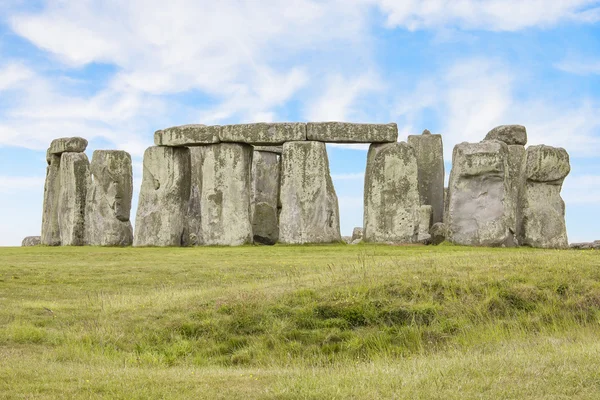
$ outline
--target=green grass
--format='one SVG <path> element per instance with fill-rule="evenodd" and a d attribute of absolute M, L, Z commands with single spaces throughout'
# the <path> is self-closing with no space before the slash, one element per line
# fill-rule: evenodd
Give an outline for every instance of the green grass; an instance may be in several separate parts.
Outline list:
<path fill-rule="evenodd" d="M 450 246 L 428 247 L 417 246 L 336 245 L 215 248 L 139 249 L 89 248 L 0 248 L 0 398 L 265 398 L 272 399 L 369 398 L 557 398 L 600 398 L 600 252 L 520 249 L 487 249 Z"/>

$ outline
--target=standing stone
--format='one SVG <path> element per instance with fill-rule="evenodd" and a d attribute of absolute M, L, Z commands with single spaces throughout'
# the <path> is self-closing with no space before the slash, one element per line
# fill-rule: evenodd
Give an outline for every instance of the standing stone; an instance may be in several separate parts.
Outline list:
<path fill-rule="evenodd" d="M 510 195 L 513 200 L 514 198 L 513 217 L 515 224 L 515 236 L 518 240 L 520 236 L 520 232 L 522 216 L 522 198 L 525 182 L 525 177 L 524 172 L 526 157 L 526 152 L 524 146 L 520 145 L 508 145 L 508 176 L 510 187 Z"/>
<path fill-rule="evenodd" d="M 37 246 L 41 244 L 41 237 L 39 236 L 27 236 L 29 237 L 25 237 L 22 242 L 22 247 L 28 247 Z"/>
<path fill-rule="evenodd" d="M 292 244 L 341 242 L 338 200 L 330 174 L 328 157 L 325 143 L 310 141 L 305 142 L 288 142 L 283 145 L 281 185 L 280 242 Z"/>
<path fill-rule="evenodd" d="M 479 143 L 461 143 L 456 146 L 453 153 L 453 163 L 449 186 L 449 199 L 447 223 L 449 241 L 464 245 L 487 246 L 511 246 L 515 245 L 514 209 L 516 201 L 511 196 L 508 166 L 508 147 L 505 143 L 497 141 L 486 141 Z"/>
<path fill-rule="evenodd" d="M 60 168 L 60 189 L 58 199 L 58 221 L 60 233 L 60 241 L 63 246 L 80 246 L 85 244 L 85 215 L 87 191 L 90 180 L 89 158 L 83 153 L 74 153 L 68 152 L 61 155 Z"/>
<path fill-rule="evenodd" d="M 252 169 L 252 200 L 251 209 L 253 238 L 254 242 L 263 244 L 272 245 L 278 241 L 279 235 L 279 216 L 278 207 L 280 184 L 280 161 L 279 157 L 276 153 L 259 151 L 255 150 L 253 154 Z"/>
<path fill-rule="evenodd" d="M 187 215 L 190 192 L 190 154 L 189 149 L 180 147 L 156 147 L 150 147 L 145 151 L 143 163 L 143 176 L 136 218 L 134 242 L 134 246 L 181 246 L 187 244 Z"/>
<path fill-rule="evenodd" d="M 201 243 L 207 245 L 219 245 L 234 246 L 252 242 L 251 205 L 251 187 L 252 149 L 251 145 L 231 143 L 221 143 L 206 147 L 202 162 L 202 187 L 200 203 L 201 213 Z"/>
<path fill-rule="evenodd" d="M 490 131 L 486 136 L 484 140 L 497 140 L 505 143 L 508 145 L 519 145 L 524 146 L 527 142 L 527 136 L 526 127 L 519 125 L 503 125 L 495 128 Z"/>
<path fill-rule="evenodd" d="M 363 228 L 361 227 L 354 227 L 353 230 L 351 238 L 351 241 L 362 240 L 363 238 Z"/>
<path fill-rule="evenodd" d="M 444 190 L 444 223 L 446 222 L 448 214 L 449 198 L 448 191 L 448 187 L 445 187 Z"/>
<path fill-rule="evenodd" d="M 85 225 L 86 233 L 85 243 L 89 245 L 104 246 L 130 246 L 133 241 L 133 231 L 130 219 L 130 215 L 133 189 L 132 164 L 130 155 L 126 151 L 110 150 L 96 150 L 93 154 L 90 169 L 92 178 L 87 198 L 86 211 L 86 221 Z"/>
<path fill-rule="evenodd" d="M 429 244 L 431 240 L 430 229 L 432 225 L 432 220 L 433 214 L 431 205 L 422 205 L 419 210 L 419 220 L 418 229 L 417 242 L 425 244 Z"/>
<path fill-rule="evenodd" d="M 442 136 L 438 134 L 433 135 L 426 129 L 422 135 L 408 135 L 408 143 L 414 148 L 417 159 L 419 190 L 420 201 L 421 205 L 432 205 L 432 223 L 442 222 L 444 211 L 444 176 L 445 172 L 444 168 Z"/>
<path fill-rule="evenodd" d="M 568 241 L 565 220 L 565 204 L 560 195 L 564 179 L 570 173 L 570 166 L 568 153 L 564 149 L 542 145 L 529 147 L 526 152 L 525 176 L 526 180 L 522 197 L 522 223 L 520 235 L 520 241 L 522 245 L 543 248 L 568 248 Z"/>
<path fill-rule="evenodd" d="M 60 189 L 60 164 L 61 156 L 53 154 L 48 152 L 46 158 L 50 160 L 47 169 L 47 173 L 45 182 L 43 208 L 41 236 L 41 244 L 49 246 L 58 246 L 61 244 L 60 231 L 58 216 L 58 209 Z"/>
<path fill-rule="evenodd" d="M 203 180 L 202 168 L 204 157 L 206 153 L 212 146 L 195 146 L 189 148 L 190 152 L 191 162 L 190 191 L 190 195 L 188 209 L 189 244 L 196 246 L 202 244 L 201 206 L 202 204 L 202 178 Z"/>
<path fill-rule="evenodd" d="M 438 222 L 438 223 L 433 224 L 433 225 L 430 230 L 430 243 L 433 245 L 438 245 L 442 243 L 446 240 L 447 232 L 446 225 L 443 223 Z"/>
<path fill-rule="evenodd" d="M 417 161 L 413 147 L 404 142 L 397 142 L 386 144 L 372 144 L 368 150 L 364 192 L 364 242 L 401 243 L 416 243 L 418 233 L 420 205 L 419 201 Z"/>

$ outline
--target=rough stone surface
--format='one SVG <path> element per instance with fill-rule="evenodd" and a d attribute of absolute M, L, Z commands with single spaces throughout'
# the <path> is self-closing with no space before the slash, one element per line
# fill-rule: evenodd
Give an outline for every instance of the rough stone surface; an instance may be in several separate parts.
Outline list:
<path fill-rule="evenodd" d="M 381 143 L 396 142 L 398 138 L 398 129 L 396 123 L 382 124 L 366 124 L 342 122 L 309 122 L 307 125 L 307 140 L 316 141 L 338 143 Z"/>
<path fill-rule="evenodd" d="M 254 151 L 258 151 L 275 153 L 281 155 L 283 151 L 283 147 L 281 146 L 253 146 L 254 150 Z"/>
<path fill-rule="evenodd" d="M 331 178 L 325 143 L 310 141 L 305 142 L 289 142 L 284 144 L 282 158 L 281 191 L 280 195 L 282 207 L 280 214 L 280 242 L 291 244 L 340 242 L 341 238 L 340 231 L 338 199 Z"/>
<path fill-rule="evenodd" d="M 446 239 L 447 233 L 447 229 L 445 224 L 439 222 L 434 224 L 433 225 L 430 230 L 430 233 L 431 237 L 430 241 L 432 245 L 438 245 L 445 241 Z"/>
<path fill-rule="evenodd" d="M 134 246 L 181 246 L 187 244 L 188 238 L 187 215 L 190 192 L 190 152 L 188 148 L 170 147 L 150 147 L 144 152 L 143 169 L 143 175 L 136 218 L 134 241 Z"/>
<path fill-rule="evenodd" d="M 430 228 L 432 225 L 433 210 L 431 205 L 422 205 L 419 210 L 419 217 L 418 232 L 417 241 L 420 243 L 426 244 L 430 243 L 431 237 L 430 232 Z"/>
<path fill-rule="evenodd" d="M 594 241 L 594 242 L 574 243 L 570 245 L 571 250 L 572 249 L 579 250 L 600 250 L 600 241 Z"/>
<path fill-rule="evenodd" d="M 417 241 L 419 222 L 419 214 L 420 208 L 417 175 L 417 161 L 413 147 L 404 142 L 385 144 L 372 144 L 368 151 L 364 191 L 364 242 L 394 243 L 413 243 Z"/>
<path fill-rule="evenodd" d="M 352 237 L 350 236 L 342 236 L 342 241 L 343 241 L 348 244 L 351 244 L 352 240 Z"/>
<path fill-rule="evenodd" d="M 104 246 L 130 246 L 133 241 L 133 231 L 130 216 L 133 188 L 132 163 L 130 155 L 126 151 L 110 150 L 96 150 L 93 154 L 90 169 L 92 178 L 87 197 L 85 219 L 85 243 L 89 245 Z"/>
<path fill-rule="evenodd" d="M 252 242 L 251 207 L 251 187 L 252 147 L 244 144 L 222 143 L 208 146 L 203 156 L 202 165 L 201 225 L 201 236 L 200 243 L 207 245 L 221 245 L 234 246 Z"/>
<path fill-rule="evenodd" d="M 53 154 L 59 155 L 66 152 L 71 152 L 80 153 L 84 152 L 87 147 L 88 143 L 86 139 L 79 137 L 72 137 L 70 138 L 62 138 L 54 139 L 51 143 L 48 153 Z"/>
<path fill-rule="evenodd" d="M 25 237 L 22 242 L 22 247 L 28 247 L 37 246 L 41 244 L 41 236 L 27 236 L 29 237 Z"/>
<path fill-rule="evenodd" d="M 221 127 L 219 126 L 208 126 L 200 124 L 192 124 L 173 127 L 162 130 L 156 131 L 154 135 L 154 143 L 158 146 L 195 146 L 199 145 L 219 143 Z"/>
<path fill-rule="evenodd" d="M 564 179 L 570 171 L 569 156 L 564 149 L 541 145 L 529 147 L 526 152 L 526 182 L 524 186 L 522 198 L 522 211 L 520 235 L 520 245 L 542 248 L 568 248 L 568 240 L 565 221 L 565 204 L 560 194 Z"/>
<path fill-rule="evenodd" d="M 58 221 L 60 233 L 60 241 L 62 246 L 80 246 L 85 244 L 85 215 L 87 191 L 90 181 L 90 173 L 88 157 L 83 153 L 78 153 L 66 152 L 61 155 L 60 168 L 60 187 L 58 199 Z"/>
<path fill-rule="evenodd" d="M 514 198 L 513 217 L 515 224 L 515 236 L 517 240 L 520 236 L 520 232 L 522 216 L 522 198 L 525 182 L 525 176 L 524 172 L 526 157 L 526 152 L 524 146 L 520 145 L 508 145 L 508 176 L 510 187 L 510 195 L 513 200 Z"/>
<path fill-rule="evenodd" d="M 495 128 L 490 131 L 486 136 L 484 140 L 497 140 L 505 143 L 508 145 L 520 145 L 524 146 L 527 142 L 527 136 L 526 127 L 519 125 L 503 125 Z"/>
<path fill-rule="evenodd" d="M 444 190 L 444 221 L 442 222 L 446 222 L 448 213 L 448 202 L 449 198 L 448 191 L 448 187 L 445 187 Z"/>
<path fill-rule="evenodd" d="M 278 208 L 280 185 L 280 158 L 276 153 L 259 151 L 254 150 L 252 164 L 252 202 L 251 206 L 253 241 L 257 243 L 272 245 L 278 241 L 279 235 L 279 212 Z"/>
<path fill-rule="evenodd" d="M 484 246 L 512 246 L 516 244 L 514 235 L 515 231 L 514 211 L 515 201 L 511 196 L 508 166 L 508 147 L 505 143 L 497 141 L 486 141 L 479 143 L 461 143 L 455 147 L 453 155 L 453 163 L 449 185 L 449 198 L 447 224 L 448 230 L 448 240 L 454 243 L 465 245 Z"/>
<path fill-rule="evenodd" d="M 201 216 L 203 177 L 202 168 L 205 155 L 207 151 L 211 151 L 212 146 L 195 146 L 189 148 L 191 164 L 190 179 L 190 196 L 188 206 L 188 223 L 189 237 L 188 244 L 195 246 L 202 244 L 203 237 L 202 233 Z"/>
<path fill-rule="evenodd" d="M 414 147 L 417 160 L 420 203 L 423 205 L 431 205 L 433 214 L 432 223 L 443 222 L 444 204 L 444 180 L 445 176 L 443 154 L 443 149 L 442 136 L 437 134 L 433 135 L 426 130 L 422 135 L 408 135 L 408 144 Z"/>
<path fill-rule="evenodd" d="M 257 123 L 233 125 L 227 125 L 222 127 L 221 136 L 221 141 L 228 142 L 245 143 L 255 145 L 280 145 L 289 141 L 302 141 L 306 140 L 306 123 L 295 123 L 285 122 L 283 123 Z"/>
<path fill-rule="evenodd" d="M 47 168 L 46 180 L 45 181 L 43 206 L 41 236 L 41 244 L 49 246 L 56 246 L 60 245 L 60 229 L 58 219 L 58 206 L 60 190 L 60 162 L 61 156 L 48 153 L 51 160 Z"/>
<path fill-rule="evenodd" d="M 361 227 L 355 227 L 353 230 L 353 231 L 351 239 L 353 241 L 359 239 L 363 240 L 363 228 Z"/>

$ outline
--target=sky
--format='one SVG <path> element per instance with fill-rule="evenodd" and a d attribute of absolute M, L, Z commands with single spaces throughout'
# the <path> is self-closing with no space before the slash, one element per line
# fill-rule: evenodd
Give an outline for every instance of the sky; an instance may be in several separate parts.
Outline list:
<path fill-rule="evenodd" d="M 452 149 L 458 142 L 480 142 L 495 125 L 525 124 L 530 143 L 564 147 L 570 153 L 572 170 L 563 186 L 570 242 L 600 240 L 600 0 L 263 0 L 0 0 L 0 246 L 19 245 L 23 237 L 40 234 L 47 147 L 55 137 L 82 136 L 89 140 L 88 157 L 97 149 L 122 149 L 131 153 L 134 164 L 134 219 L 141 176 L 143 151 L 153 144 L 153 131 L 171 126 L 193 123 L 216 124 L 281 121 L 306 121 L 397 122 L 401 141 L 426 129 L 443 136 L 446 171 L 449 175 Z M 340 205 L 342 235 L 350 235 L 353 227 L 362 225 L 363 183 L 367 146 L 328 145 L 330 166 Z"/>

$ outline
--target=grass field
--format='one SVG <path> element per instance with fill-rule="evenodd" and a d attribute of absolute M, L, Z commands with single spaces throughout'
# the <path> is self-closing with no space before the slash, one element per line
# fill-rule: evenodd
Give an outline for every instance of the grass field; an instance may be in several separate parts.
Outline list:
<path fill-rule="evenodd" d="M 214 248 L 140 249 L 90 248 L 0 248 L 0 399 L 98 398 L 135 399 L 159 398 L 336 399 L 438 398 L 543 399 L 600 398 L 600 251 L 551 251 L 527 249 L 487 249 L 447 246 L 431 247 L 356 245 Z"/>

